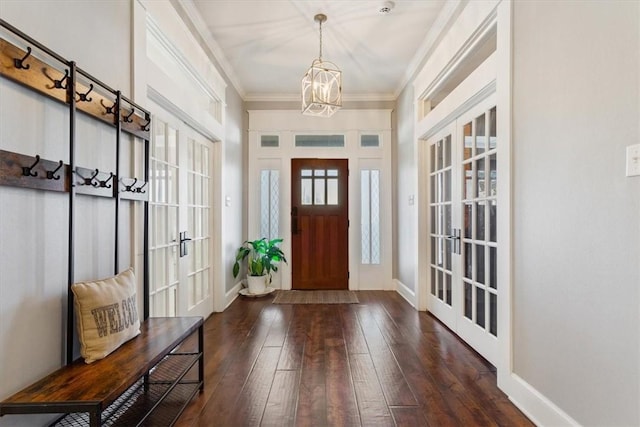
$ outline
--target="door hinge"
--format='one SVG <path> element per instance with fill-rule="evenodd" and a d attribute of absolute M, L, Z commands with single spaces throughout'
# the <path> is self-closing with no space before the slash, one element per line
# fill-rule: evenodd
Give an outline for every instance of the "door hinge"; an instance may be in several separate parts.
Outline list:
<path fill-rule="evenodd" d="M 349 229 L 350 225 L 350 220 L 347 221 L 348 225 L 347 223 Z"/>
<path fill-rule="evenodd" d="M 350 272 L 347 273 L 347 278 L 350 279 Z"/>

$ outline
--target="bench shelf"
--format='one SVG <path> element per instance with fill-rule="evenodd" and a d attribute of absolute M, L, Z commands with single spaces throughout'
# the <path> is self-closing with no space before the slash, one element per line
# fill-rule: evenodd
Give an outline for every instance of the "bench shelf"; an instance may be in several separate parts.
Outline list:
<path fill-rule="evenodd" d="M 55 413 L 66 413 L 51 425 L 64 427 L 79 426 L 103 427 L 114 426 L 168 426 L 173 424 L 194 395 L 203 388 L 203 319 L 198 317 L 182 317 L 178 318 L 150 318 L 143 322 L 140 335 L 126 343 L 106 358 L 88 365 L 81 360 L 65 366 L 0 403 L 0 414 Z M 197 330 L 198 334 L 198 351 L 185 351 L 181 347 L 182 342 Z"/>

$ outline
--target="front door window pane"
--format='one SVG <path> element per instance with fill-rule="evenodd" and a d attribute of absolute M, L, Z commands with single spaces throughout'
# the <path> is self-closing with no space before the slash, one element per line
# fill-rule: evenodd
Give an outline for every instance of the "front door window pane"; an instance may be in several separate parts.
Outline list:
<path fill-rule="evenodd" d="M 317 205 L 324 205 L 325 203 L 325 179 L 321 178 L 316 178 L 315 180 L 314 199 L 314 204 Z"/>

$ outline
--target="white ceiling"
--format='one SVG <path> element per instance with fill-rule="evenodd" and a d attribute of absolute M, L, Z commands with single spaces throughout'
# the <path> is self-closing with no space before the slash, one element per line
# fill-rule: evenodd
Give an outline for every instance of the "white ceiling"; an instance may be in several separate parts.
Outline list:
<path fill-rule="evenodd" d="M 394 100 L 415 70 L 427 49 L 429 32 L 445 4 L 445 0 L 395 0 L 395 7 L 389 15 L 378 12 L 385 2 L 374 0 L 339 1 L 279 0 L 191 0 L 189 7 L 192 16 L 197 13 L 200 29 L 208 32 L 205 39 L 240 93 L 245 100 L 296 100 L 300 98 L 300 80 L 319 52 L 319 30 L 313 16 L 318 13 L 325 13 L 329 18 L 323 25 L 323 59 L 334 63 L 343 71 L 343 91 L 345 100 Z"/>

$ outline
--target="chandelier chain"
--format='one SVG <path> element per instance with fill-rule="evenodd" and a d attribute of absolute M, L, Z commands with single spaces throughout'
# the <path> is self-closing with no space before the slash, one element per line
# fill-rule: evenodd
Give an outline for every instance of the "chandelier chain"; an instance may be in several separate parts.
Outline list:
<path fill-rule="evenodd" d="M 319 59 L 322 63 L 322 20 L 320 20 L 319 25 Z"/>

